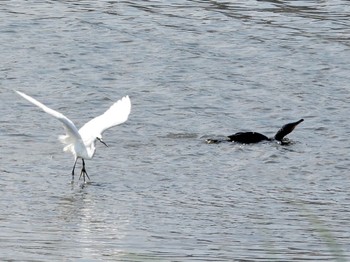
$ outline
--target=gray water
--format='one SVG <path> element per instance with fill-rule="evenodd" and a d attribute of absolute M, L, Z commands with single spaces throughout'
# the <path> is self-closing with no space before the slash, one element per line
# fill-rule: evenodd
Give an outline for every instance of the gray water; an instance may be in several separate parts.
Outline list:
<path fill-rule="evenodd" d="M 0 177 L 0 261 L 350 261 L 349 131 L 350 34 L 349 5 L 347 1 L 46 1 L 13 1 L 0 2 Z M 98 143 L 95 157 L 85 162 L 91 181 L 83 188 L 77 176 L 72 186 L 71 181 L 72 156 L 63 152 L 56 137 L 64 132 L 59 122 L 13 92 L 13 88 L 23 91 L 66 115 L 79 127 L 92 118 L 102 113 L 115 101 L 128 94 L 134 106 L 127 122 L 104 133 L 108 148 Z M 284 146 L 272 142 L 249 145 L 226 143 L 211 145 L 204 143 L 206 138 L 221 137 L 240 131 L 257 131 L 271 137 L 282 125 L 301 118 L 306 119 L 288 136 L 293 144 Z"/>

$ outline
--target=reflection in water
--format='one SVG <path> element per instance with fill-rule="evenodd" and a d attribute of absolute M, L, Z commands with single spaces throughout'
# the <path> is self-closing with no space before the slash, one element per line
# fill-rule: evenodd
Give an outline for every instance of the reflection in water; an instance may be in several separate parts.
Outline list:
<path fill-rule="evenodd" d="M 82 189 L 73 189 L 71 196 L 61 198 L 58 204 L 59 222 L 63 227 L 66 237 L 65 241 L 73 242 L 73 250 L 79 250 L 81 256 L 95 258 L 102 256 L 117 258 L 123 253 L 122 241 L 125 237 L 128 224 L 128 220 L 125 216 L 121 206 L 115 206 L 111 207 L 104 204 L 106 196 L 94 196 L 95 190 L 92 189 L 93 185 L 89 185 Z"/>

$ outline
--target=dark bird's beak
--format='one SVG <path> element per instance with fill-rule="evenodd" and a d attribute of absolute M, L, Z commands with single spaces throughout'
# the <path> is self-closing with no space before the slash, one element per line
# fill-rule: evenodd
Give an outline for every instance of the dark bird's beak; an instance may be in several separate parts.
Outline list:
<path fill-rule="evenodd" d="M 97 137 L 96 139 L 106 146 L 107 148 L 108 146 L 102 139 Z"/>

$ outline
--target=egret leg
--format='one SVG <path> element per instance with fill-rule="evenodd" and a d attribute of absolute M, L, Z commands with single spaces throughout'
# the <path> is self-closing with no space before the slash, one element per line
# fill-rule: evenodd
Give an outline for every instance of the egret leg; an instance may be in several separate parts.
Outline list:
<path fill-rule="evenodd" d="M 74 181 L 74 172 L 75 168 L 78 158 L 76 158 L 72 171 L 72 181 Z"/>
<path fill-rule="evenodd" d="M 80 179 L 82 175 L 83 177 L 84 183 L 85 181 L 85 175 L 90 181 L 90 179 L 86 171 L 85 166 L 85 162 L 83 158 L 82 160 L 82 164 L 83 164 L 79 179 Z"/>

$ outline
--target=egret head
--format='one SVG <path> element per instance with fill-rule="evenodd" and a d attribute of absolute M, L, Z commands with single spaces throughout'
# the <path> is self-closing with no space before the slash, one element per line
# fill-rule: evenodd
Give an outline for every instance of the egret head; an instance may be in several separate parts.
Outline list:
<path fill-rule="evenodd" d="M 107 147 L 109 146 L 102 140 L 102 136 L 98 136 L 97 138 L 96 136 L 96 139 Z"/>

